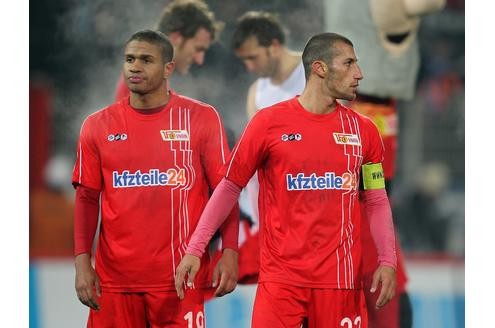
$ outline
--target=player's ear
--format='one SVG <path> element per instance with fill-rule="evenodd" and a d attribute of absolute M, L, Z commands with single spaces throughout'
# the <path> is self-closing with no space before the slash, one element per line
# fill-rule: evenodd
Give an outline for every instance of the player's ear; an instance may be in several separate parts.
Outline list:
<path fill-rule="evenodd" d="M 180 32 L 176 31 L 168 34 L 169 39 L 172 44 L 174 47 L 174 48 L 181 44 L 184 38 Z"/>
<path fill-rule="evenodd" d="M 165 79 L 169 79 L 173 73 L 173 72 L 175 68 L 175 63 L 174 61 L 170 61 L 164 64 L 164 73 L 163 78 Z"/>
<path fill-rule="evenodd" d="M 280 53 L 282 46 L 279 40 L 275 39 L 274 38 L 271 42 L 270 47 L 269 45 L 270 53 L 275 56 L 276 56 Z"/>
<path fill-rule="evenodd" d="M 324 62 L 320 60 L 316 60 L 311 64 L 312 70 L 314 73 L 315 74 L 321 78 L 324 78 L 326 75 L 328 71 L 328 67 L 325 62 Z"/>

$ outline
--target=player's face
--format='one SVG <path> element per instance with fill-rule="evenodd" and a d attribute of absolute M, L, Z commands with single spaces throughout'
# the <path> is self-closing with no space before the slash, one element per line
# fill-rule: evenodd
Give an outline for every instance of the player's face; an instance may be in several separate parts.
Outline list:
<path fill-rule="evenodd" d="M 135 40 L 128 43 L 125 49 L 124 76 L 127 85 L 130 91 L 140 94 L 149 94 L 163 87 L 166 82 L 166 80 L 171 73 L 168 68 L 167 63 L 164 63 L 162 59 L 161 46 L 143 41 Z"/>
<path fill-rule="evenodd" d="M 271 46 L 267 47 L 259 45 L 257 38 L 253 36 L 247 39 L 239 48 L 235 50 L 236 55 L 242 60 L 248 72 L 255 74 L 258 77 L 271 77 L 275 74 L 277 66 L 277 62 L 272 54 Z"/>
<path fill-rule="evenodd" d="M 357 89 L 360 81 L 363 77 L 361 70 L 357 63 L 357 59 L 353 47 L 342 42 L 338 42 L 335 46 L 336 51 L 336 55 L 329 66 L 329 73 L 326 80 L 327 86 L 331 96 L 336 99 L 355 100 Z"/>
<path fill-rule="evenodd" d="M 184 75 L 188 73 L 190 68 L 193 63 L 200 66 L 203 65 L 206 52 L 210 45 L 211 41 L 211 33 L 204 28 L 199 28 L 194 37 L 186 39 L 182 37 L 179 38 L 176 45 L 174 45 L 175 54 L 174 59 L 176 66 L 176 70 L 180 73 Z"/>

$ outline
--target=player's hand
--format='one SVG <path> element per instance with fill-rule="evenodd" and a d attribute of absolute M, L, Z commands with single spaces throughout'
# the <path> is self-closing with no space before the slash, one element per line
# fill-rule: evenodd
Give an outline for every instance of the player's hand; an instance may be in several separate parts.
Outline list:
<path fill-rule="evenodd" d="M 214 296 L 220 297 L 231 292 L 235 289 L 237 283 L 238 277 L 238 252 L 232 249 L 225 248 L 223 252 L 222 256 L 215 267 L 213 273 L 213 278 L 212 287 L 216 287 L 218 283 L 218 287 L 214 292 Z M 218 282 L 219 278 L 220 279 L 219 284 Z"/>
<path fill-rule="evenodd" d="M 194 255 L 186 254 L 181 261 L 176 269 L 175 280 L 175 286 L 177 293 L 178 297 L 182 300 L 184 297 L 184 289 L 183 289 L 186 273 L 188 276 L 187 287 L 192 288 L 193 286 L 195 275 L 199 271 L 200 267 L 200 258 Z"/>
<path fill-rule="evenodd" d="M 75 280 L 75 287 L 78 299 L 85 305 L 95 310 L 99 310 L 100 308 L 99 304 L 96 297 L 101 297 L 101 291 L 99 279 L 94 269 L 91 264 L 90 254 L 84 253 L 77 256 L 75 260 L 76 275 Z M 95 296 L 95 290 L 97 295 Z"/>
<path fill-rule="evenodd" d="M 381 290 L 378 298 L 376 304 L 376 308 L 379 309 L 385 305 L 394 297 L 396 288 L 396 273 L 395 269 L 389 266 L 381 265 L 377 269 L 374 274 L 371 288 L 370 292 L 372 293 L 376 292 L 379 284 L 381 284 Z"/>

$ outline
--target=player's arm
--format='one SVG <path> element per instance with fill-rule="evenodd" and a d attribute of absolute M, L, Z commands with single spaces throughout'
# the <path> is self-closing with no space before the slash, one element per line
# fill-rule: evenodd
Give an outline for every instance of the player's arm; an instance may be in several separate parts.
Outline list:
<path fill-rule="evenodd" d="M 176 271 L 175 286 L 179 297 L 183 298 L 183 285 L 186 273 L 189 273 L 188 284 L 192 284 L 194 276 L 199 268 L 200 262 L 199 260 L 209 240 L 218 227 L 222 224 L 231 209 L 237 202 L 241 190 L 247 183 L 256 170 L 265 159 L 266 149 L 266 145 L 264 140 L 260 140 L 259 135 L 267 131 L 267 123 L 269 120 L 260 111 L 248 124 L 237 143 L 233 151 L 227 164 L 222 167 L 221 173 L 225 176 L 215 189 L 201 216 L 200 220 L 192 236 L 185 256 Z"/>
<path fill-rule="evenodd" d="M 94 237 L 96 233 L 98 221 L 100 191 L 102 188 L 101 165 L 98 149 L 93 133 L 95 130 L 93 124 L 95 121 L 88 117 L 84 122 L 82 126 L 78 146 L 76 162 L 73 170 L 72 183 L 76 190 L 74 221 L 74 248 L 76 275 L 75 284 L 76 292 L 79 299 L 82 303 L 94 309 L 99 309 L 94 290 L 99 297 L 100 291 L 99 280 L 91 263 L 91 253 Z"/>
<path fill-rule="evenodd" d="M 215 292 L 215 296 L 222 296 L 234 290 L 237 283 L 238 275 L 238 241 L 240 213 L 239 207 L 236 202 L 232 209 L 223 223 L 220 227 L 220 233 L 222 241 L 222 255 L 215 267 L 213 271 L 213 287 L 218 286 Z M 219 170 L 225 163 L 226 158 L 229 154 L 228 144 L 224 127 L 218 113 L 213 109 L 204 112 L 203 129 L 203 143 L 201 149 L 201 163 L 210 188 L 214 189 L 220 181 L 223 176 L 219 174 Z"/>
<path fill-rule="evenodd" d="M 256 91 L 257 80 L 253 83 L 252 83 L 248 91 L 247 99 L 246 104 L 246 114 L 249 121 L 252 117 L 253 117 L 257 110 L 255 103 L 255 99 Z"/>
<path fill-rule="evenodd" d="M 97 230 L 99 206 L 99 191 L 80 185 L 76 187 L 74 225 L 74 246 L 76 275 L 75 282 L 75 286 L 78 299 L 85 305 L 99 311 L 99 305 L 93 291 L 96 290 L 96 295 L 101 296 L 99 280 L 91 263 L 91 252 L 93 240 Z"/>
<path fill-rule="evenodd" d="M 239 268 L 238 267 L 238 243 L 240 212 L 238 202 L 235 202 L 232 209 L 223 223 L 219 228 L 222 241 L 222 256 L 214 268 L 212 278 L 212 287 L 217 287 L 214 293 L 215 296 L 220 297 L 233 291 L 237 284 Z"/>
<path fill-rule="evenodd" d="M 391 209 L 385 188 L 385 182 L 381 163 L 369 163 L 362 166 L 362 189 L 361 196 L 365 211 L 369 221 L 370 229 L 371 234 L 377 249 L 379 266 L 374 275 L 371 290 L 372 293 L 376 291 L 380 283 L 381 285 L 381 291 L 376 303 L 376 308 L 381 308 L 391 300 L 395 294 L 396 286 L 396 274 L 397 260 L 395 246 L 395 236 Z"/>
<path fill-rule="evenodd" d="M 189 242 L 186 253 L 176 270 L 175 283 L 175 288 L 180 299 L 184 298 L 183 286 L 186 274 L 188 274 L 187 286 L 191 288 L 194 278 L 200 267 L 200 260 L 210 239 L 227 217 L 238 200 L 242 188 L 225 178 L 217 185 L 201 216 L 198 224 Z"/>

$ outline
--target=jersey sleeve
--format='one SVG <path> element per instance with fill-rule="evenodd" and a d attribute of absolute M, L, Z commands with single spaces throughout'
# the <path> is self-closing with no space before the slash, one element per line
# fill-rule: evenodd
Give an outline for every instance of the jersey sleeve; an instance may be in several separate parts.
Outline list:
<path fill-rule="evenodd" d="M 73 170 L 72 183 L 75 187 L 80 185 L 97 190 L 101 190 L 102 186 L 101 161 L 95 139 L 93 135 L 95 131 L 93 130 L 90 118 L 87 118 L 81 128 L 77 149 L 76 161 Z"/>
<path fill-rule="evenodd" d="M 224 164 L 229 154 L 229 150 L 224 127 L 220 117 L 217 111 L 212 108 L 210 109 L 204 109 L 208 112 L 202 122 L 205 136 L 202 143 L 201 160 L 210 188 L 214 189 L 220 181 L 222 177 L 218 171 Z"/>
<path fill-rule="evenodd" d="M 259 167 L 265 158 L 266 143 L 267 125 L 267 116 L 265 115 L 266 111 L 258 111 L 248 124 L 242 134 L 232 152 L 228 161 L 221 170 L 222 175 L 239 186 L 244 188 Z"/>
<path fill-rule="evenodd" d="M 210 188 L 213 189 L 217 187 L 222 177 L 218 170 L 225 164 L 226 158 L 229 154 L 229 149 L 226 134 L 220 117 L 217 111 L 212 108 L 207 112 L 207 116 L 203 123 L 206 129 L 205 133 L 206 137 L 204 138 L 201 156 L 201 160 Z M 238 246 L 239 216 L 239 209 L 237 204 L 230 212 L 220 229 L 222 240 L 222 248 L 228 248 L 237 250 Z"/>
<path fill-rule="evenodd" d="M 376 163 L 382 163 L 384 156 L 384 145 L 378 130 L 375 124 L 368 118 L 364 118 L 364 125 L 366 133 L 365 148 L 364 153 L 363 164 Z"/>

